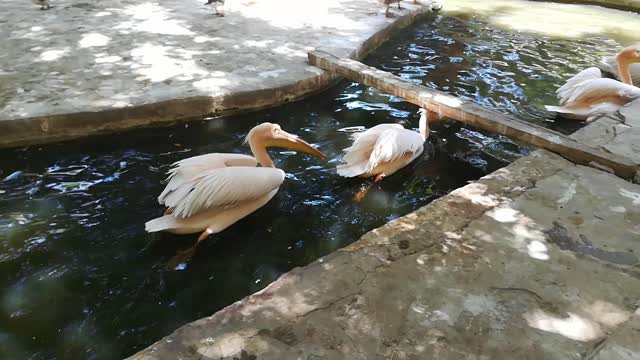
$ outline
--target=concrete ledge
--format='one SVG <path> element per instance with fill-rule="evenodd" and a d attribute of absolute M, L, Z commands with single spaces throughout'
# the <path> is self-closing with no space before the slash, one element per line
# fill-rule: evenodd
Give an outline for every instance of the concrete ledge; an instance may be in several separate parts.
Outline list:
<path fill-rule="evenodd" d="M 570 137 L 583 144 L 591 147 L 600 149 L 609 153 L 624 157 L 636 164 L 640 164 L 640 100 L 634 100 L 621 108 L 618 116 L 612 115 L 599 119 L 572 134 Z M 637 171 L 633 181 L 640 184 L 640 171 Z"/>
<path fill-rule="evenodd" d="M 361 58 L 381 44 L 393 33 L 430 11 L 435 0 L 422 0 L 421 5 L 406 4 L 406 10 L 397 10 L 395 19 L 384 18 L 384 7 L 374 0 L 337 0 L 333 2 L 315 2 L 309 6 L 290 0 L 233 2 L 224 18 L 215 17 L 200 3 L 169 0 L 158 3 L 123 0 L 108 8 L 97 5 L 57 2 L 52 10 L 40 11 L 23 1 L 9 0 L 7 6 L 10 10 L 0 15 L 4 19 L 30 17 L 23 22 L 0 32 L 0 45 L 14 54 L 26 54 L 27 60 L 0 55 L 0 69 L 16 69 L 0 72 L 0 95 L 8 98 L 0 103 L 0 147 L 49 142 L 143 126 L 164 125 L 196 118 L 227 115 L 261 109 L 300 99 L 330 87 L 337 80 L 306 64 L 306 51 L 319 45 L 344 56 Z M 46 25 L 60 27 L 58 34 Z"/>
<path fill-rule="evenodd" d="M 454 359 L 467 358 L 572 359 L 606 359 L 608 354 L 623 354 L 629 359 L 640 357 L 640 344 L 630 340 L 638 324 L 636 313 L 640 296 L 639 253 L 640 213 L 635 202 L 640 188 L 604 172 L 576 165 L 546 151 L 537 151 L 416 211 L 368 233 L 352 245 L 284 275 L 262 291 L 235 303 L 213 315 L 187 325 L 135 355 L 130 359 L 262 359 Z"/>
<path fill-rule="evenodd" d="M 105 134 L 122 130 L 150 126 L 169 126 L 179 122 L 186 122 L 192 120 L 200 120 L 204 117 L 226 116 L 244 112 L 254 111 L 279 105 L 321 92 L 335 83 L 336 79 L 326 74 L 321 74 L 316 77 L 303 80 L 277 88 L 240 92 L 214 97 L 201 96 L 188 98 L 183 98 L 124 108 L 117 108 L 93 112 L 84 112 L 0 121 L 0 135 L 0 143 L 0 147 L 7 147 L 66 140 L 91 135 Z"/>

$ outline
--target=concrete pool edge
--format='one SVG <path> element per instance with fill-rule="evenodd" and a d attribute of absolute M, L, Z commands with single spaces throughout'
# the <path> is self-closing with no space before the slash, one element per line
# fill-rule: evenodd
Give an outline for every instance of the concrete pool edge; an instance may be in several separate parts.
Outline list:
<path fill-rule="evenodd" d="M 249 91 L 234 91 L 217 96 L 204 96 L 184 97 L 120 108 L 111 108 L 103 110 L 78 112 L 22 118 L 0 120 L 0 148 L 56 142 L 92 135 L 101 135 L 129 129 L 156 126 L 167 126 L 190 120 L 231 115 L 250 112 L 280 105 L 305 98 L 323 91 L 335 84 L 339 79 L 318 69 L 315 74 L 296 78 L 284 85 L 273 87 L 256 88 Z M 412 24 L 420 18 L 440 8 L 442 3 L 438 0 L 423 0 L 419 6 L 406 7 L 405 13 L 388 22 L 347 54 L 352 58 L 361 59 L 379 46 L 396 32 Z"/>
<path fill-rule="evenodd" d="M 493 355 L 519 353 L 526 359 L 566 359 L 569 354 L 586 353 L 594 359 L 606 359 L 598 355 L 623 350 L 630 354 L 640 355 L 640 345 L 627 339 L 640 324 L 638 304 L 624 300 L 640 298 L 640 277 L 632 268 L 639 259 L 605 258 L 601 254 L 640 254 L 640 244 L 633 241 L 633 224 L 620 218 L 620 209 L 633 210 L 633 199 L 624 199 L 627 192 L 640 193 L 640 187 L 601 171 L 573 164 L 554 154 L 538 150 L 411 213 L 367 233 L 353 244 L 285 274 L 266 288 L 209 316 L 186 325 L 130 358 L 135 360 L 188 358 L 221 359 L 253 358 L 262 359 L 424 358 L 439 354 L 438 359 L 457 358 L 461 353 Z M 576 335 L 545 327 L 545 319 L 561 319 L 570 314 L 588 325 L 589 331 Z M 610 322 L 593 308 L 597 303 L 619 314 L 619 321 Z M 610 235 L 609 240 L 592 237 L 602 231 Z M 580 239 L 593 242 L 582 249 Z M 620 194 L 611 190 L 620 187 Z"/>

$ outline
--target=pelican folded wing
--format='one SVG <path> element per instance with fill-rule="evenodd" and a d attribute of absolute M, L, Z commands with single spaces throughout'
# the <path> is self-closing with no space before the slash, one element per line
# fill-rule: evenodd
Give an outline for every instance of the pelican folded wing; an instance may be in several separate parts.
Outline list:
<path fill-rule="evenodd" d="M 164 204 L 173 210 L 173 216 L 180 218 L 185 218 L 213 208 L 221 208 L 240 203 L 257 199 L 280 187 L 285 177 L 284 171 L 274 168 L 235 166 L 231 167 L 208 170 L 185 183 L 175 190 L 176 196 L 167 197 Z"/>

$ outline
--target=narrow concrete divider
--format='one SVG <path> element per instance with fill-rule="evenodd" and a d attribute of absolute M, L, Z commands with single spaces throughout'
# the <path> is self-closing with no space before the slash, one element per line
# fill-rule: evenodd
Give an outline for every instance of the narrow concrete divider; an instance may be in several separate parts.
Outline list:
<path fill-rule="evenodd" d="M 464 122 L 470 125 L 519 140 L 554 152 L 578 164 L 610 169 L 617 175 L 626 179 L 633 179 L 639 169 L 640 165 L 632 160 L 622 156 L 610 153 L 582 144 L 571 138 L 546 128 L 525 122 L 508 115 L 501 114 L 468 101 L 463 100 L 439 91 L 415 84 L 392 74 L 363 64 L 355 60 L 340 58 L 323 51 L 312 51 L 308 54 L 310 64 L 344 77 L 371 86 L 446 117 Z"/>

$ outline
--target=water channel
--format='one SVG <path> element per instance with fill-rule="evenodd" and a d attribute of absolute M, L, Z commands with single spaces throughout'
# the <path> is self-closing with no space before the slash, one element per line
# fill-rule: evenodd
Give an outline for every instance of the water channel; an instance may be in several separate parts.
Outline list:
<path fill-rule="evenodd" d="M 210 314 L 264 287 L 295 266 L 302 266 L 359 238 L 364 233 L 421 206 L 530 152 L 528 148 L 503 137 L 488 134 L 450 120 L 435 124 L 423 157 L 372 189 L 363 202 L 354 202 L 351 197 L 367 181 L 338 179 L 334 169 L 353 132 L 385 122 L 396 122 L 412 128 L 417 127 L 416 106 L 359 84 L 346 81 L 316 97 L 269 110 L 210 121 L 197 121 L 168 128 L 143 130 L 49 145 L 0 150 L 0 311 L 0 359 L 111 359 L 130 355 L 186 323 Z M 566 78 L 634 40 L 622 29 L 640 24 L 636 14 L 587 6 L 499 1 L 484 2 L 448 1 L 446 10 L 402 31 L 364 61 L 368 64 L 483 105 L 569 134 L 583 124 L 546 119 L 543 103 L 555 103 L 554 91 Z M 212 152 L 250 152 L 241 142 L 250 127 L 268 120 L 320 147 L 329 157 L 328 162 L 285 151 L 271 151 L 277 166 L 287 171 L 287 179 L 277 196 L 263 208 L 203 244 L 189 262 L 169 269 L 166 262 L 178 251 L 191 245 L 197 237 L 144 233 L 144 222 L 163 212 L 156 200 L 169 165 L 181 158 Z"/>

